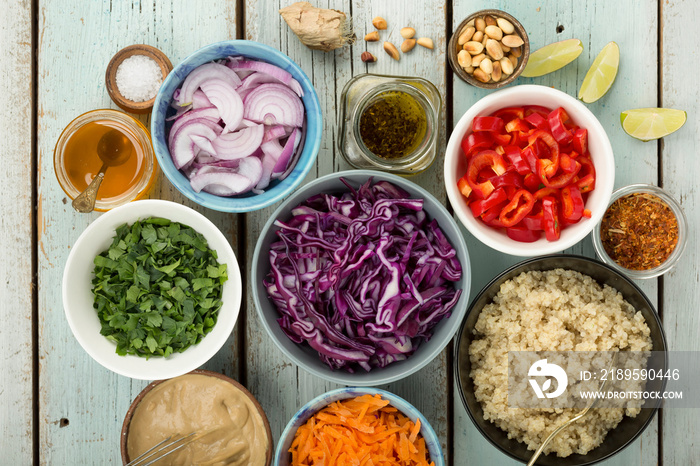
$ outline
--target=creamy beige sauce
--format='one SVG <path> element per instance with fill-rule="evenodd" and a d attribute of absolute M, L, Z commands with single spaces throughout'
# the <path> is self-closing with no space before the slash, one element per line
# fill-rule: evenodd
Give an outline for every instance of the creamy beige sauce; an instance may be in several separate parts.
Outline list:
<path fill-rule="evenodd" d="M 154 464 L 158 466 L 201 465 L 213 466 L 238 465 L 264 466 L 268 447 L 267 433 L 261 416 L 253 402 L 235 386 L 219 378 L 198 374 L 188 374 L 163 382 L 150 391 L 135 408 L 130 425 L 127 442 L 127 448 L 130 458 L 134 458 L 169 436 L 177 433 L 186 434 L 197 431 L 197 439 L 180 450 Z"/>

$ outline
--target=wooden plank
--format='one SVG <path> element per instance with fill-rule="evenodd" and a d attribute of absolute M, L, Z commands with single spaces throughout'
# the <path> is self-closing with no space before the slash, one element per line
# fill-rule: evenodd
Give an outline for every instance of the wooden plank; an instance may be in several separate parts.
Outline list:
<path fill-rule="evenodd" d="M 663 311 L 664 326 L 670 350 L 681 351 L 698 351 L 700 338 L 700 318 L 695 304 L 700 297 L 698 266 L 699 262 L 698 237 L 694 228 L 700 223 L 700 194 L 697 188 L 700 169 L 696 155 L 700 149 L 697 135 L 700 130 L 698 115 L 700 111 L 700 94 L 694 74 L 684 72 L 686 61 L 698 53 L 689 46 L 700 38 L 697 23 L 700 18 L 700 6 L 697 2 L 672 1 L 661 2 L 662 48 L 661 106 L 685 110 L 688 114 L 688 121 L 681 130 L 663 139 L 661 159 L 663 188 L 681 203 L 690 227 L 687 246 L 684 256 L 676 267 L 664 276 Z M 678 465 L 697 464 L 698 457 L 700 421 L 695 410 L 665 409 L 663 413 L 663 465 Z"/>
<path fill-rule="evenodd" d="M 588 106 L 602 123 L 610 139 L 616 157 L 616 188 L 635 182 L 656 182 L 657 162 L 655 145 L 636 144 L 620 129 L 619 112 L 631 106 L 654 106 L 656 100 L 657 78 L 654 64 L 657 47 L 655 32 L 657 18 L 656 3 L 650 0 L 643 2 L 628 0 L 613 3 L 602 1 L 591 2 L 557 1 L 550 0 L 536 3 L 522 2 L 490 1 L 479 4 L 479 8 L 496 8 L 509 12 L 522 23 L 529 35 L 532 50 L 553 42 L 570 38 L 578 38 L 584 43 L 584 52 L 575 62 L 551 74 L 537 78 L 519 78 L 514 84 L 537 84 L 555 87 L 575 97 L 588 68 L 597 54 L 606 43 L 613 40 L 619 44 L 621 51 L 621 65 L 617 80 L 610 92 L 600 100 Z M 491 446 L 472 425 L 458 396 L 454 400 L 455 410 L 455 459 L 478 456 L 480 464 L 517 464 Z M 466 233 L 473 271 L 472 297 L 492 278 L 509 266 L 522 259 L 501 254 L 481 244 L 471 234 Z M 652 465 L 657 463 L 657 426 L 656 420 L 636 442 L 614 458 L 601 464 L 611 465 L 634 464 Z M 454 123 L 458 120 L 475 101 L 490 93 L 470 86 L 454 76 Z M 472 2 L 455 0 L 453 10 L 453 29 L 467 16 L 477 9 Z M 590 237 L 564 252 L 594 256 Z M 657 295 L 657 285 L 655 279 L 638 283 L 654 302 Z M 621 10 L 635 14 L 620 15 Z"/>
<path fill-rule="evenodd" d="M 0 127 L 0 138 L 3 142 L 5 167 L 3 196 L 0 196 L 0 237 L 4 239 L 0 244 L 0 293 L 5 299 L 0 300 L 0 319 L 3 323 L 0 340 L 0 352 L 3 356 L 3 369 L 0 373 L 0 419 L 4 420 L 0 434 L 0 449 L 3 453 L 3 461 L 9 464 L 30 463 L 33 457 L 33 376 L 32 333 L 33 295 L 32 180 L 34 175 L 32 164 L 32 133 L 33 93 L 32 62 L 33 58 L 31 4 L 20 0 L 2 0 L 0 6 L 6 18 L 0 23 L 0 42 L 3 46 L 3 52 L 0 56 L 0 88 L 8 90 L 6 106 L 10 111 Z"/>
<path fill-rule="evenodd" d="M 52 166 L 53 148 L 62 128 L 77 115 L 89 110 L 113 106 L 104 87 L 105 67 L 113 54 L 122 47 L 135 43 L 145 43 L 161 48 L 175 65 L 199 47 L 218 41 L 236 37 L 235 4 L 224 0 L 208 3 L 206 8 L 197 8 L 190 2 L 180 0 L 166 1 L 149 0 L 129 2 L 104 1 L 94 2 L 45 0 L 39 6 L 38 150 L 39 294 L 40 416 L 41 464 L 119 464 L 119 435 L 124 414 L 133 399 L 147 383 L 115 375 L 94 362 L 82 349 L 72 335 L 63 314 L 60 291 L 63 268 L 71 246 L 86 226 L 101 214 L 84 215 L 75 213 L 55 180 Z M 228 343 L 205 367 L 238 377 L 236 332 Z M 197 208 L 218 225 L 236 247 L 237 217 L 201 208 Z M 192 203 L 184 200 L 162 175 L 150 197 L 168 199 L 194 207 Z"/>
<path fill-rule="evenodd" d="M 350 167 L 336 151 L 335 144 L 337 133 L 335 126 L 342 88 L 351 77 L 364 72 L 423 77 L 434 83 L 444 96 L 445 88 L 444 66 L 445 20 L 444 2 L 433 0 L 407 8 L 404 2 L 397 1 L 379 2 L 329 0 L 313 2 L 315 6 L 340 10 L 351 15 L 358 40 L 353 47 L 328 53 L 310 50 L 303 46 L 278 15 L 278 10 L 292 2 L 273 0 L 262 1 L 246 0 L 245 38 L 262 42 L 280 49 L 298 63 L 312 80 L 319 96 L 325 124 L 322 142 L 317 164 L 307 180 Z M 276 349 L 265 333 L 254 311 L 249 291 L 247 337 L 249 352 L 247 370 L 247 383 L 261 394 L 261 404 L 266 408 L 276 440 L 292 415 L 304 402 L 336 386 L 308 374 L 297 368 Z M 414 404 L 427 416 L 441 439 L 444 448 L 448 447 L 448 421 L 447 417 L 448 396 L 452 392 L 447 383 L 447 356 L 444 352 L 432 364 L 413 376 L 386 387 Z M 405 26 L 415 27 L 418 36 L 432 37 L 437 47 L 432 51 L 419 47 L 408 54 L 402 55 L 400 63 L 393 61 L 382 49 L 382 40 L 390 40 L 399 48 L 402 39 L 398 30 Z M 442 200 L 446 197 L 441 179 L 442 161 L 441 155 L 429 170 L 412 179 Z M 247 250 L 252 252 L 262 227 L 275 207 L 246 215 Z M 374 29 L 370 21 L 377 15 L 388 19 L 389 28 L 381 33 L 381 41 L 369 44 L 362 40 L 365 34 Z M 360 61 L 360 54 L 367 49 L 378 57 L 378 62 L 368 65 Z M 441 149 L 444 147 L 444 131 L 442 131 Z M 272 372 L 275 376 L 272 384 L 269 376 Z M 416 8 L 420 9 L 421 15 L 415 14 Z"/>

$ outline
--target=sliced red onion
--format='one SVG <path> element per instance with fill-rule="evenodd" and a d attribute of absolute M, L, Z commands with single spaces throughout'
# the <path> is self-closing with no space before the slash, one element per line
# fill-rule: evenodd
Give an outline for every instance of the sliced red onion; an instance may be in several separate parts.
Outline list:
<path fill-rule="evenodd" d="M 201 121 L 193 121 L 189 124 L 181 128 L 173 137 L 172 143 L 170 145 L 170 152 L 175 165 L 178 169 L 190 163 L 195 157 L 195 144 L 192 138 L 193 134 L 213 141 L 217 136 L 216 132 L 208 125 Z"/>
<path fill-rule="evenodd" d="M 227 66 L 215 63 L 207 63 L 196 68 L 188 75 L 183 83 L 180 94 L 178 97 L 178 102 L 180 106 L 189 105 L 192 101 L 194 92 L 200 87 L 202 83 L 215 78 L 230 82 L 234 89 L 241 84 L 241 80 L 237 74 Z"/>
<path fill-rule="evenodd" d="M 215 123 L 219 122 L 219 115 L 218 110 L 214 107 L 209 108 L 193 110 L 184 115 L 180 116 L 173 124 L 170 130 L 168 138 L 168 145 L 172 145 L 172 140 L 174 136 L 179 130 L 181 128 L 192 121 L 199 119 L 208 119 Z"/>
<path fill-rule="evenodd" d="M 251 182 L 249 178 L 236 172 L 232 169 L 222 168 L 212 168 L 207 170 L 203 168 L 194 173 L 190 181 L 192 187 L 195 192 L 199 192 L 204 189 L 208 192 L 223 196 L 230 196 L 242 193 L 248 191 L 251 187 Z"/>
<path fill-rule="evenodd" d="M 243 117 L 243 102 L 240 97 L 235 91 L 234 87 L 228 82 L 221 79 L 213 78 L 201 83 L 201 88 L 206 96 L 214 105 L 219 111 L 221 118 L 229 130 L 238 127 Z"/>
<path fill-rule="evenodd" d="M 287 135 L 287 131 L 286 127 L 279 125 L 274 126 L 269 126 L 265 127 L 265 134 L 263 138 L 263 143 L 267 142 L 273 139 L 279 139 L 284 137 Z"/>
<path fill-rule="evenodd" d="M 240 69 L 251 69 L 268 75 L 274 78 L 280 82 L 290 87 L 299 97 L 303 97 L 304 93 L 300 84 L 290 73 L 274 65 L 263 62 L 251 60 L 242 60 L 231 67 L 236 71 Z"/>
<path fill-rule="evenodd" d="M 299 137 L 295 149 L 294 154 L 287 167 L 286 171 L 278 178 L 281 180 L 285 179 L 291 172 L 295 166 L 303 150 L 305 144 L 306 136 L 306 121 L 305 121 L 301 128 Z"/>
<path fill-rule="evenodd" d="M 264 134 L 264 129 L 263 125 L 256 125 L 230 133 L 222 134 L 211 142 L 216 151 L 216 155 L 219 159 L 228 160 L 243 158 L 252 155 L 261 145 Z"/>
<path fill-rule="evenodd" d="M 216 156 L 216 151 L 212 144 L 211 140 L 196 134 L 190 136 L 195 145 L 200 149 L 210 156 Z"/>
<path fill-rule="evenodd" d="M 295 141 L 298 143 L 299 129 L 295 129 L 294 131 L 287 140 L 283 149 L 273 169 L 272 174 L 282 174 L 285 170 L 288 165 L 292 155 L 296 146 Z"/>
<path fill-rule="evenodd" d="M 272 139 L 272 140 L 262 143 L 260 147 L 264 154 L 273 157 L 276 162 L 281 155 L 284 148 L 281 145 L 278 139 Z"/>
<path fill-rule="evenodd" d="M 258 194 L 268 187 L 271 179 L 272 172 L 276 163 L 276 159 L 272 155 L 268 154 L 264 154 L 262 157 L 262 175 L 260 180 L 257 185 L 252 190 Z"/>
<path fill-rule="evenodd" d="M 193 97 L 192 108 L 196 110 L 196 109 L 213 107 L 214 106 L 209 100 L 202 90 L 198 89 L 193 93 Z"/>
<path fill-rule="evenodd" d="M 248 157 L 240 160 L 240 163 L 238 169 L 238 173 L 248 178 L 251 183 L 251 187 L 256 186 L 261 180 L 263 174 L 263 170 L 262 163 L 260 159 L 256 157 Z"/>
<path fill-rule="evenodd" d="M 285 85 L 272 83 L 269 83 L 260 85 L 247 96 L 244 102 L 244 117 L 251 120 L 268 125 L 285 125 L 298 127 L 302 126 L 304 118 L 304 108 L 300 99 Z"/>

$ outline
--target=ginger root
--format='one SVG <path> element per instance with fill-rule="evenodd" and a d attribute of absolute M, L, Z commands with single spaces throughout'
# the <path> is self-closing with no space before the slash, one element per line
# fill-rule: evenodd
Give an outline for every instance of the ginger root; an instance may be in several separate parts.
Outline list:
<path fill-rule="evenodd" d="M 355 41 L 355 36 L 352 30 L 352 25 L 345 13 L 336 10 L 313 7 L 309 2 L 298 2 L 279 10 L 282 17 L 292 30 L 307 47 L 326 52 L 351 44 Z"/>

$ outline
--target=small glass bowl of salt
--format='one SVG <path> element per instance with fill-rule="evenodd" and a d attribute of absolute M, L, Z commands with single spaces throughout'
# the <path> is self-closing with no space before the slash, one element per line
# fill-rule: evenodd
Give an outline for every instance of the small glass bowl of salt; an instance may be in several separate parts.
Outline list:
<path fill-rule="evenodd" d="M 151 46 L 143 44 L 136 44 L 127 47 L 117 52 L 108 64 L 105 77 L 107 90 L 111 98 L 119 107 L 128 112 L 139 114 L 147 113 L 151 111 L 158 91 L 162 82 L 173 67 L 168 57 L 159 50 Z"/>

